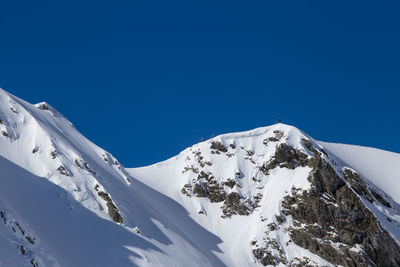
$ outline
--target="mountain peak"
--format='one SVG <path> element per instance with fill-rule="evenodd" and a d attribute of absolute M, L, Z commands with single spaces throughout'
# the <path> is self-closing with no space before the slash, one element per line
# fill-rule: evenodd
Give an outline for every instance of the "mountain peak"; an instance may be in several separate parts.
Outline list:
<path fill-rule="evenodd" d="M 302 266 L 308 264 L 325 266 L 329 264 L 347 266 L 370 264 L 393 266 L 400 260 L 400 249 L 397 241 L 400 237 L 400 231 L 391 232 L 396 237 L 392 240 L 385 230 L 392 229 L 393 219 L 385 220 L 383 214 L 398 213 L 392 209 L 396 204 L 371 183 L 362 178 L 360 174 L 327 150 L 319 143 L 295 127 L 279 123 L 268 127 L 263 127 L 248 131 L 221 135 L 197 144 L 183 151 L 176 157 L 162 164 L 157 164 L 150 167 L 130 170 L 132 176 L 137 177 L 157 190 L 176 199 L 182 198 L 182 204 L 189 209 L 197 212 L 198 221 L 207 223 L 212 222 L 213 228 L 225 242 L 233 242 L 230 236 L 232 232 L 248 245 L 234 243 L 230 249 L 237 251 L 247 248 L 261 265 L 279 265 Z M 388 258 L 376 257 L 381 248 L 368 240 L 379 240 L 394 249 Z M 244 253 L 232 256 L 232 264 L 248 265 L 243 259 Z M 349 236 L 364 236 L 364 227 L 370 223 L 374 224 L 373 229 L 361 239 L 348 239 Z M 373 247 L 373 253 L 366 247 L 361 248 L 363 242 L 369 242 L 367 247 Z M 341 216 L 351 225 L 344 229 Z M 360 210 L 363 215 L 354 215 Z M 175 196 L 180 191 L 181 197 Z M 310 251 L 315 255 L 310 256 Z"/>
<path fill-rule="evenodd" d="M 280 123 L 247 131 L 220 135 L 187 148 L 178 155 L 164 162 L 136 169 L 125 169 L 117 159 L 85 138 L 59 112 L 46 102 L 32 105 L 0 89 L 0 183 L 0 224 L 1 246 L 12 259 L 10 265 L 32 264 L 70 266 L 107 266 L 111 264 L 149 266 L 264 266 L 268 265 L 291 266 L 400 266 L 400 205 L 350 164 L 346 163 L 320 143 L 295 127 Z"/>

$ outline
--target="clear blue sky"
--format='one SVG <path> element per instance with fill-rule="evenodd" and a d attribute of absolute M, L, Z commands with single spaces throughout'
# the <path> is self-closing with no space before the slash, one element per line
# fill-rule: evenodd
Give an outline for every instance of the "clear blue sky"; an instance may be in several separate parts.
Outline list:
<path fill-rule="evenodd" d="M 400 1 L 394 1 L 143 1 L 29 1 L 18 0 L 0 2 L 0 87 L 30 102 L 47 101 L 68 117 L 84 135 L 113 154 L 128 167 L 145 165 L 166 159 L 204 138 L 223 133 L 246 130 L 275 123 L 279 116 L 284 123 L 295 125 L 319 140 L 365 145 L 400 152 Z"/>

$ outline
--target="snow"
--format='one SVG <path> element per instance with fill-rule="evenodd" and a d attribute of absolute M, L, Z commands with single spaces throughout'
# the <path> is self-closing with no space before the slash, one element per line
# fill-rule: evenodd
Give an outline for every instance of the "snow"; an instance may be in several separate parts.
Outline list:
<path fill-rule="evenodd" d="M 271 240 L 279 243 L 288 261 L 296 261 L 296 257 L 309 257 L 314 264 L 330 266 L 328 262 L 289 241 L 290 237 L 285 228 L 291 224 L 290 218 L 278 226 L 276 231 L 266 233 L 265 229 L 272 223 L 278 225 L 277 218 L 281 212 L 281 202 L 284 196 L 291 194 L 292 187 L 308 190 L 311 186 L 307 178 L 311 171 L 311 167 L 299 167 L 294 170 L 277 167 L 267 175 L 260 172 L 259 167 L 270 160 L 279 144 L 286 144 L 301 151 L 310 157 L 314 155 L 304 147 L 304 138 L 334 154 L 337 171 L 346 166 L 353 168 L 365 178 L 372 189 L 378 187 L 392 197 L 393 208 L 364 202 L 393 236 L 400 241 L 400 196 L 399 191 L 400 155 L 376 149 L 318 142 L 296 128 L 282 123 L 244 132 L 221 135 L 189 147 L 178 155 L 165 161 L 141 168 L 125 169 L 116 158 L 87 139 L 57 110 L 45 102 L 33 105 L 0 89 L 0 211 L 5 212 L 6 222 L 0 221 L 0 266 L 30 266 L 31 259 L 43 266 L 261 266 L 252 253 L 251 241 L 266 247 Z M 185 184 L 193 185 L 198 175 L 187 167 L 211 173 L 219 184 L 233 178 L 237 183 L 234 187 L 223 186 L 227 193 L 237 192 L 245 201 L 256 202 L 256 196 L 261 196 L 260 202 L 248 216 L 233 215 L 229 218 L 221 219 L 223 202 L 213 204 L 208 198 L 188 197 L 180 192 Z M 123 223 L 114 223 L 108 212 L 107 202 L 99 196 L 99 192 L 107 193 L 123 218 Z M 227 148 L 227 153 L 217 153 L 210 148 L 212 142 L 218 142 Z M 271 252 L 279 257 L 279 251 L 271 247 Z M 27 250 L 24 256 L 20 251 L 21 244 Z M 16 222 L 24 229 L 24 234 L 17 229 Z M 28 241 L 27 236 L 34 238 L 34 245 Z M 66 169 L 63 173 L 59 171 L 60 166 Z M 323 201 L 329 201 L 328 195 Z"/>
<path fill-rule="evenodd" d="M 162 266 L 166 264 L 170 266 L 221 266 L 225 265 L 211 251 L 220 251 L 217 245 L 220 241 L 218 237 L 199 226 L 178 203 L 132 178 L 112 155 L 93 144 L 79 133 L 68 120 L 48 104 L 49 110 L 38 109 L 39 105 L 34 106 L 0 89 L 0 108 L 1 130 L 7 131 L 8 136 L 0 135 L 0 210 L 7 214 L 7 225 L 0 221 L 0 236 L 5 236 L 0 252 L 11 256 L 1 257 L 3 266 L 18 265 L 31 265 L 29 260 L 33 259 L 42 266 Z M 108 193 L 122 215 L 123 225 L 113 222 L 108 214 L 105 201 L 97 195 L 96 189 Z M 28 232 L 38 240 L 32 245 L 12 231 L 16 221 Z M 29 247 L 29 253 L 22 255 L 18 249 L 20 244 Z M 57 169 L 62 164 L 68 172 L 69 176 L 60 174 Z M 77 165 L 75 161 L 87 163 L 88 169 Z M 50 153 L 55 150 L 55 157 Z M 141 230 L 138 234 L 135 228 Z"/>
<path fill-rule="evenodd" d="M 223 254 L 216 254 L 227 266 L 262 266 L 251 254 L 251 241 L 257 240 L 261 244 L 268 224 L 276 221 L 276 215 L 280 215 L 281 203 L 284 196 L 290 193 L 292 186 L 306 190 L 311 188 L 307 178 L 312 168 L 307 167 L 290 170 L 286 168 L 275 168 L 268 177 L 263 177 L 255 166 L 260 165 L 270 159 L 275 151 L 275 145 L 267 146 L 263 143 L 265 139 L 275 136 L 274 131 L 282 131 L 285 135 L 275 144 L 286 143 L 307 153 L 301 145 L 302 139 L 308 137 L 294 127 L 282 124 L 278 124 L 273 126 L 260 128 L 251 131 L 222 135 L 195 145 L 182 152 L 177 156 L 166 161 L 142 168 L 128 169 L 131 175 L 156 190 L 175 200 L 190 212 L 190 216 L 202 226 L 220 238 L 222 242 L 219 246 Z M 206 172 L 210 172 L 219 180 L 224 181 L 229 177 L 234 177 L 236 172 L 240 172 L 242 176 L 240 180 L 240 188 L 231 189 L 227 188 L 228 192 L 237 190 L 241 195 L 250 199 L 258 193 L 264 196 L 260 203 L 261 208 L 256 208 L 254 212 L 247 216 L 233 216 L 229 219 L 221 219 L 221 203 L 212 203 L 205 199 L 193 197 L 189 198 L 180 192 L 185 183 L 190 183 L 192 178 L 198 175 L 189 172 L 181 173 L 185 166 L 191 166 L 201 169 L 194 155 L 200 151 L 204 161 L 213 163 L 202 168 Z M 292 243 L 288 243 L 285 248 L 286 256 L 289 261 L 293 260 L 297 257 L 311 257 L 315 262 L 327 266 L 331 264 Z M 210 153 L 210 144 L 215 141 L 221 142 L 233 156 Z M 290 238 L 287 232 L 277 231 L 270 237 L 278 240 L 279 244 L 286 244 Z M 251 177 L 254 177 L 262 182 L 254 182 Z M 198 214 L 201 209 L 205 214 Z M 235 148 L 231 148 L 229 144 L 233 144 Z M 264 217 L 264 221 L 259 220 Z"/>
<path fill-rule="evenodd" d="M 319 142 L 319 143 L 356 170 L 364 177 L 366 178 L 385 192 L 394 200 L 398 203 L 400 203 L 400 154 L 378 149 L 353 145 Z"/>

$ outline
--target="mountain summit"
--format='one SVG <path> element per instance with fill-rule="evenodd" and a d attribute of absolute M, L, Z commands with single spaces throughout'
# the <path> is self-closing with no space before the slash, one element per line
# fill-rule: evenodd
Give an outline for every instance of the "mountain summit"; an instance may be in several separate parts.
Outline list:
<path fill-rule="evenodd" d="M 400 198 L 398 184 L 399 154 L 362 147 L 325 143 L 315 140 L 295 127 L 279 123 L 249 131 L 222 135 L 196 144 L 170 159 L 147 167 L 127 169 L 111 154 L 95 145 L 79 133 L 70 122 L 55 109 L 45 102 L 32 105 L 0 89 L 0 252 L 0 266 L 282 266 L 400 266 Z"/>

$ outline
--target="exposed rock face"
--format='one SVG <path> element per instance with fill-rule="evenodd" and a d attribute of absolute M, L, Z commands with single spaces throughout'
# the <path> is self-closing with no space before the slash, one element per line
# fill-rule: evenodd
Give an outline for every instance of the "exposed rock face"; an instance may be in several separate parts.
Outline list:
<path fill-rule="evenodd" d="M 213 141 L 211 144 L 210 148 L 212 149 L 216 149 L 214 150 L 222 152 L 224 153 L 228 151 L 226 147 L 221 143 L 217 141 Z"/>
<path fill-rule="evenodd" d="M 273 137 L 270 137 L 264 140 L 263 142 L 266 146 L 269 142 L 276 142 L 280 141 L 283 136 L 284 136 L 284 132 L 283 132 L 279 130 L 275 130 L 273 131 L 274 135 Z"/>
<path fill-rule="evenodd" d="M 391 208 L 391 206 L 389 202 L 380 194 L 374 190 L 371 190 L 372 195 L 374 196 L 376 200 L 377 200 L 383 205 L 387 207 Z"/>
<path fill-rule="evenodd" d="M 358 194 L 364 196 L 368 201 L 372 203 L 373 199 L 367 188 L 365 183 L 362 179 L 359 174 L 352 170 L 347 168 L 345 168 L 343 172 L 344 176 L 346 180 L 350 185 L 353 190 Z"/>
<path fill-rule="evenodd" d="M 67 176 L 71 176 L 70 175 L 67 170 L 63 165 L 61 165 L 56 169 L 58 170 L 60 174 Z"/>
<path fill-rule="evenodd" d="M 44 103 L 41 104 L 37 107 L 42 110 L 49 110 L 49 107 Z"/>
<path fill-rule="evenodd" d="M 307 160 L 307 155 L 300 151 L 294 149 L 286 144 L 284 143 L 277 146 L 275 154 L 271 160 L 265 163 L 259 168 L 261 172 L 268 176 L 270 170 L 271 170 L 278 166 L 281 167 L 285 167 L 290 169 L 294 169 L 298 166 L 306 166 Z"/>
<path fill-rule="evenodd" d="M 119 223 L 123 223 L 122 217 L 120 214 L 118 209 L 108 194 L 104 192 L 101 191 L 97 193 L 100 197 L 106 201 L 107 205 L 108 212 L 113 221 Z"/>
<path fill-rule="evenodd" d="M 333 265 L 349 266 L 400 266 L 400 248 L 398 244 L 382 226 L 380 222 L 366 205 L 371 203 L 391 208 L 390 202 L 386 199 L 385 194 L 367 184 L 356 171 L 344 165 L 338 166 L 334 156 L 329 154 L 306 137 L 300 140 L 300 145 L 281 141 L 288 136 L 286 132 L 275 130 L 273 135 L 261 140 L 264 150 L 255 150 L 250 146 L 235 145 L 231 140 L 223 142 L 228 146 L 219 141 L 213 141 L 207 147 L 192 149 L 186 156 L 187 163 L 181 174 L 188 174 L 188 183 L 183 186 L 181 192 L 190 197 L 208 198 L 210 202 L 221 204 L 222 218 L 228 219 L 234 216 L 246 216 L 255 212 L 266 195 L 262 188 L 268 186 L 267 179 L 277 179 L 276 173 L 297 173 L 296 169 L 306 170 L 304 181 L 309 183 L 310 187 L 299 188 L 293 187 L 282 193 L 279 203 L 279 212 L 267 218 L 260 217 L 260 221 L 265 229 L 258 239 L 250 242 L 250 248 L 253 255 L 262 265 L 317 266 L 315 261 L 305 256 L 292 258 L 288 256 L 285 248 L 294 244 L 310 251 Z M 250 171 L 238 167 L 230 174 L 223 176 L 214 167 L 215 162 L 224 164 L 230 160 L 238 161 L 244 159 Z M 279 236 L 286 233 L 287 238 L 283 243 Z M 202 151 L 213 155 L 209 158 Z M 201 209 L 200 214 L 208 214 Z M 293 170 L 293 172 L 288 172 L 281 169 Z"/>
<path fill-rule="evenodd" d="M 246 205 L 242 203 L 241 197 L 238 193 L 234 192 L 233 192 L 227 195 L 226 195 L 226 196 L 223 207 L 222 208 L 224 216 L 225 217 L 229 217 L 233 215 L 234 214 L 244 215 L 248 215 L 249 213 L 249 209 Z"/>
<path fill-rule="evenodd" d="M 335 265 L 352 266 L 400 266 L 400 247 L 393 239 L 381 226 L 374 215 L 362 202 L 357 194 L 365 197 L 371 203 L 373 199 L 367 187 L 358 174 L 345 168 L 344 175 L 349 184 L 344 182 L 329 163 L 321 157 L 321 153 L 313 148 L 314 157 L 304 163 L 313 168 L 309 178 L 313 188 L 308 191 L 293 189 L 291 195 L 286 196 L 282 203 L 284 215 L 293 217 L 293 225 L 288 229 L 294 243 L 309 250 Z M 290 162 L 299 160 L 296 153 L 285 153 L 286 162 Z"/>
<path fill-rule="evenodd" d="M 205 197 L 209 198 L 211 202 L 220 202 L 224 201 L 226 194 L 226 193 L 223 189 L 216 181 L 211 173 L 207 173 L 203 171 L 201 171 L 197 178 L 197 182 L 194 184 L 193 188 L 193 192 L 196 196 L 201 197 Z"/>

